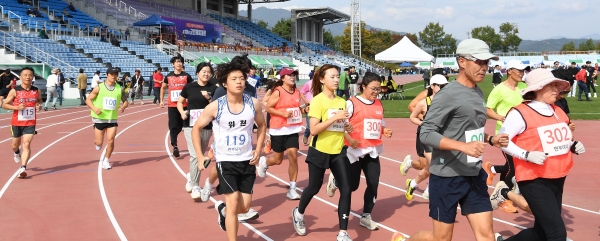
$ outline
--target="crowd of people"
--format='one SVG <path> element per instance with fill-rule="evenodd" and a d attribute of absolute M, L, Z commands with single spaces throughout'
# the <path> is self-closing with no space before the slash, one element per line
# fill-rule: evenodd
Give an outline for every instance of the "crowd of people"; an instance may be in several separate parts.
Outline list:
<path fill-rule="evenodd" d="M 320 189 L 327 172 L 326 193 L 331 197 L 339 193 L 337 214 L 339 230 L 336 241 L 350 241 L 348 226 L 352 193 L 358 189 L 362 171 L 366 180 L 360 226 L 376 231 L 379 227 L 370 214 L 378 211 L 375 207 L 381 170 L 379 155 L 384 152 L 383 140 L 402 130 L 392 130 L 385 122 L 384 115 L 386 111 L 379 99 L 385 78 L 367 71 L 361 81 L 352 67 L 343 72 L 338 66 L 326 64 L 316 68 L 310 81 L 300 89 L 296 85 L 298 72 L 287 67 L 279 71 L 279 78 L 267 83 L 266 94 L 262 101 L 257 100 L 256 69 L 245 53 L 217 66 L 215 71 L 211 63 L 200 63 L 196 68 L 197 83 L 183 68 L 184 59 L 180 55 L 172 58 L 173 71 L 163 76 L 159 69 L 152 77 L 157 98 L 153 101 L 161 108 L 167 107 L 172 156 L 179 158 L 178 135 L 183 131 L 189 153 L 190 164 L 185 189 L 194 200 L 208 201 L 213 189 L 224 198 L 215 204 L 219 227 L 226 232 L 229 240 L 237 240 L 239 221 L 257 219 L 260 215 L 250 207 L 256 178 L 267 178 L 269 167 L 282 164 L 286 155 L 288 160 L 289 186 L 286 197 L 292 200 L 299 200 L 298 206 L 291 210 L 292 225 L 298 235 L 308 235 L 304 214 L 312 212 L 308 205 Z M 419 159 L 414 160 L 408 155 L 400 167 L 401 174 L 405 176 L 411 167 L 420 171 L 415 179 L 406 179 L 406 199 L 411 200 L 417 184 L 428 178 L 429 215 L 433 222 L 433 230 L 422 230 L 407 238 L 396 235 L 397 240 L 451 240 L 458 206 L 469 222 L 477 240 L 565 240 L 567 233 L 560 211 L 565 180 L 573 163 L 573 154 L 583 154 L 586 150 L 581 142 L 574 140 L 574 125 L 557 101 L 569 92 L 572 75 L 565 69 L 536 69 L 525 75 L 527 67 L 517 60 L 508 62 L 508 79 L 495 87 L 486 102 L 478 85 L 483 81 L 490 60 L 497 60 L 485 42 L 477 39 L 466 39 L 457 46 L 457 62 L 460 70 L 456 80 L 449 82 L 445 70 L 435 70 L 426 89 L 409 104 L 411 122 L 418 126 L 415 142 Z M 106 153 L 99 161 L 104 170 L 112 169 L 109 160 L 114 149 L 119 115 L 127 109 L 131 95 L 140 95 L 144 80 L 137 71 L 131 81 L 119 82 L 119 68 L 109 67 L 105 82 L 92 82 L 93 88 L 83 103 L 89 107 L 94 127 L 94 142 L 96 151 L 106 145 Z M 32 83 L 33 69 L 26 67 L 21 70 L 21 85 L 2 93 L 2 108 L 14 111 L 11 122 L 13 159 L 22 165 L 17 177 L 25 179 L 36 123 L 36 112 L 42 109 L 41 93 Z M 504 239 L 492 228 L 492 211 L 500 207 L 507 212 L 515 212 L 515 205 L 534 216 L 535 224 L 512 237 Z M 495 166 L 483 161 L 484 149 L 487 144 L 501 149 L 506 159 L 506 165 Z M 298 175 L 298 159 L 299 139 L 304 127 L 302 143 L 308 146 L 307 159 L 308 177 Z M 484 132 L 487 118 L 497 119 L 496 132 L 492 134 Z M 486 190 L 498 172 L 501 178 L 491 196 Z M 300 195 L 297 191 L 297 181 L 308 178 L 308 184 Z M 202 188 L 200 174 L 207 169 L 209 173 Z M 60 70 L 53 70 L 53 75 L 58 75 Z"/>

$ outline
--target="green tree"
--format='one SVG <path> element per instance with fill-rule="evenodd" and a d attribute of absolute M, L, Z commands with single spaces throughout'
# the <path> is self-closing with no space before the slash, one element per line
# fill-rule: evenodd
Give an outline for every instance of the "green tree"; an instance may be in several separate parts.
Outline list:
<path fill-rule="evenodd" d="M 580 51 L 584 51 L 595 50 L 596 48 L 596 43 L 591 39 L 589 39 L 584 42 L 580 43 L 579 46 L 578 50 Z"/>
<path fill-rule="evenodd" d="M 360 57 L 365 57 L 365 53 L 370 53 L 369 49 L 371 45 L 370 44 L 367 40 L 372 37 L 371 36 L 371 32 L 367 30 L 366 29 L 366 24 L 365 22 L 361 22 L 361 50 L 363 54 L 364 55 Z M 342 52 L 347 53 L 351 53 L 351 23 L 347 23 L 341 43 L 341 48 Z"/>
<path fill-rule="evenodd" d="M 443 53 L 445 54 L 456 53 L 457 41 L 452 35 L 453 34 L 445 34 L 443 39 L 442 40 L 440 47 L 435 54 Z"/>
<path fill-rule="evenodd" d="M 285 39 L 289 40 L 291 37 L 291 20 L 289 17 L 288 19 L 282 18 L 275 24 L 271 30 L 272 32 Z"/>
<path fill-rule="evenodd" d="M 596 48 L 594 49 L 599 50 L 600 50 L 600 40 L 598 43 L 597 41 Z"/>
<path fill-rule="evenodd" d="M 334 50 L 340 52 L 342 52 L 341 43 L 344 37 L 343 35 L 337 35 L 339 36 L 334 36 L 333 39 L 334 43 L 333 47 L 330 47 Z"/>
<path fill-rule="evenodd" d="M 436 23 L 430 22 L 424 29 L 424 30 L 418 33 L 419 37 L 419 38 L 423 44 L 424 47 L 431 47 L 433 53 L 433 48 L 437 46 L 441 46 L 442 44 L 443 38 L 444 38 L 446 34 L 443 29 L 443 25 L 442 27 L 439 23 L 440 22 Z"/>
<path fill-rule="evenodd" d="M 473 39 L 474 38 L 479 39 L 487 43 L 490 47 L 490 51 L 494 52 L 501 49 L 501 40 L 500 35 L 496 33 L 494 28 L 488 25 L 487 26 L 477 27 L 472 29 L 470 33 Z"/>
<path fill-rule="evenodd" d="M 500 29 L 499 33 L 501 41 L 500 48 L 503 52 L 516 51 L 518 51 L 518 48 L 522 40 L 518 35 L 519 31 L 517 26 L 508 22 L 506 22 L 501 24 L 499 29 Z"/>
<path fill-rule="evenodd" d="M 577 49 L 577 48 L 574 42 L 572 41 L 571 41 L 567 43 L 562 46 L 561 51 L 576 51 Z"/>
<path fill-rule="evenodd" d="M 323 41 L 324 45 L 328 46 L 333 49 L 333 47 L 335 44 L 334 38 L 330 30 L 328 29 L 323 32 Z"/>
<path fill-rule="evenodd" d="M 267 22 L 263 20 L 260 20 L 256 23 L 261 27 L 267 29 L 268 29 L 268 24 Z"/>

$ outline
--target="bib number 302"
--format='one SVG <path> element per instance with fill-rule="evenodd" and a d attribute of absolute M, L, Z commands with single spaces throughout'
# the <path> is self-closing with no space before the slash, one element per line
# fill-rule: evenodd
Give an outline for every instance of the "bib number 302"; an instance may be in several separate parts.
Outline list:
<path fill-rule="evenodd" d="M 380 139 L 381 137 L 381 120 L 375 119 L 364 119 L 363 126 L 364 124 L 364 139 Z"/>
<path fill-rule="evenodd" d="M 475 141 L 482 142 L 484 142 L 484 127 L 478 129 L 467 131 L 465 131 L 465 142 L 467 143 Z M 467 154 L 467 162 L 470 163 L 475 163 L 482 160 L 483 156 L 483 155 L 476 157 L 468 156 Z"/>
<path fill-rule="evenodd" d="M 559 123 L 555 124 L 539 127 L 537 129 L 541 142 L 543 150 L 549 156 L 556 156 L 565 154 L 569 152 L 571 144 L 572 138 L 572 133 L 570 129 L 566 123 Z"/>

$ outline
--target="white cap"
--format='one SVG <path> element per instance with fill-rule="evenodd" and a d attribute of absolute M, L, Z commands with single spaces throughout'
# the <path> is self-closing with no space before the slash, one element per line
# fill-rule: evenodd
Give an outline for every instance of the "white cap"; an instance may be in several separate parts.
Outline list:
<path fill-rule="evenodd" d="M 472 39 L 467 39 L 460 42 L 457 47 L 456 54 L 459 55 L 469 55 L 477 59 L 482 60 L 487 60 L 491 59 L 495 60 L 499 60 L 498 57 L 490 53 L 488 45 L 483 41 L 478 39 L 470 38 Z"/>
<path fill-rule="evenodd" d="M 447 79 L 442 75 L 438 74 L 436 74 L 430 78 L 430 84 L 432 84 L 443 85 L 448 83 Z"/>
<path fill-rule="evenodd" d="M 530 68 L 530 67 L 524 64 L 519 60 L 515 59 L 512 59 L 514 60 L 511 60 L 507 63 L 506 68 L 509 69 L 513 68 L 515 69 L 522 70 Z"/>

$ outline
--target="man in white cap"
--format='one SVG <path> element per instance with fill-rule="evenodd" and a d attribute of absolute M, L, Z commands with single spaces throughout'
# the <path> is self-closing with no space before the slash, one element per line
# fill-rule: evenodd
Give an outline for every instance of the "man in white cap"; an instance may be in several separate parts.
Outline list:
<path fill-rule="evenodd" d="M 429 215 L 433 220 L 433 231 L 427 230 L 418 231 L 407 240 L 451 240 L 458 206 L 460 204 L 462 214 L 466 216 L 477 240 L 494 240 L 494 235 L 492 225 L 492 207 L 489 201 L 486 182 L 486 173 L 481 169 L 483 152 L 486 143 L 496 146 L 506 146 L 508 142 L 507 135 L 492 136 L 485 133 L 484 129 L 487 117 L 485 103 L 481 89 L 476 85 L 484 80 L 490 59 L 498 60 L 498 57 L 489 52 L 489 46 L 484 42 L 478 39 L 468 39 L 461 42 L 457 48 L 457 62 L 460 70 L 456 80 L 451 82 L 435 96 L 421 127 L 420 137 L 421 143 L 433 147 L 430 170 L 430 210 Z"/>
<path fill-rule="evenodd" d="M 51 70 L 51 75 L 48 76 L 47 81 L 46 88 L 47 86 L 47 99 L 44 105 L 44 111 L 47 111 L 48 109 L 47 107 L 50 100 L 53 98 L 52 107 L 54 109 L 56 109 L 55 105 L 57 100 L 58 100 L 58 95 L 57 88 L 59 84 L 59 78 L 58 76 L 59 70 L 55 68 Z"/>

